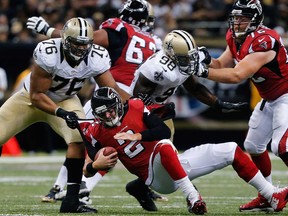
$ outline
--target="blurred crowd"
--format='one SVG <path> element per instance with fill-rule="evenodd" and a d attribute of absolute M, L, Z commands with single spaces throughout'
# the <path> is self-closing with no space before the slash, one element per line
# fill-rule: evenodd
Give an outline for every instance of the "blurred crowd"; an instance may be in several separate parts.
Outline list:
<path fill-rule="evenodd" d="M 9 41 L 15 43 L 33 43 L 43 39 L 43 36 L 37 35 L 26 28 L 25 24 L 28 18 L 32 16 L 41 16 L 48 21 L 50 25 L 60 29 L 66 21 L 72 17 L 79 16 L 86 18 L 92 23 L 96 30 L 103 21 L 110 17 L 115 17 L 123 1 L 124 0 L 0 0 L 0 42 L 4 42 Z M 184 29 L 200 36 L 209 36 L 217 31 L 221 33 L 221 29 L 225 28 L 227 24 L 228 12 L 234 0 L 148 0 L 153 5 L 157 19 L 156 22 L 155 34 L 162 37 L 172 29 Z M 282 36 L 287 36 L 288 4 L 288 0 L 262 0 L 265 17 L 265 24 L 271 28 L 275 28 Z"/>

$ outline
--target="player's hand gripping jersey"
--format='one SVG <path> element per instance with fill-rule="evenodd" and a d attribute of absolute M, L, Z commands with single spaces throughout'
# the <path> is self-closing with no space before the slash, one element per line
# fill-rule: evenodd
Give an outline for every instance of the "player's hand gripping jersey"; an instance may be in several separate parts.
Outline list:
<path fill-rule="evenodd" d="M 251 79 L 257 88 L 259 93 L 261 97 L 267 100 L 275 100 L 280 96 L 288 92 L 288 61 L 287 52 L 281 39 L 279 35 L 275 31 L 261 25 L 257 30 L 249 34 L 246 38 L 243 44 L 238 49 L 236 44 L 232 36 L 232 31 L 229 29 L 226 35 L 226 40 L 229 47 L 233 56 L 234 60 L 236 64 L 246 56 L 251 53 L 256 52 L 265 52 L 270 50 L 274 50 L 277 54 L 273 61 L 263 67 L 257 72 L 254 75 Z"/>
<path fill-rule="evenodd" d="M 107 50 L 101 46 L 93 44 L 93 46 L 90 52 L 86 58 L 74 67 L 70 66 L 64 57 L 63 53 L 63 49 L 61 43 L 61 37 L 56 39 L 52 39 L 46 40 L 38 44 L 34 51 L 34 58 L 37 64 L 50 74 L 53 78 L 53 83 L 47 94 L 53 101 L 57 102 L 62 101 L 78 93 L 82 87 L 85 79 L 93 77 L 103 73 L 109 69 L 111 61 Z M 25 78 L 25 87 L 28 92 L 30 88 L 30 75 Z"/>
<path fill-rule="evenodd" d="M 112 61 L 112 66 L 110 70 L 116 82 L 123 83 L 129 87 L 134 77 L 134 73 L 138 66 L 143 63 L 146 59 L 154 53 L 156 49 L 155 41 L 149 33 L 143 31 L 137 26 L 129 24 L 122 20 L 118 18 L 112 18 L 107 20 L 101 24 L 100 28 L 107 30 L 108 35 L 109 39 L 109 46 L 108 50 Z"/>

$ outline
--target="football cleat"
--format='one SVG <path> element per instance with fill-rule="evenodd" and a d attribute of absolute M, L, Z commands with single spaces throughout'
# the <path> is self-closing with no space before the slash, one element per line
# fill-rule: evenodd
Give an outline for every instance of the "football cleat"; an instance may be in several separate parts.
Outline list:
<path fill-rule="evenodd" d="M 41 198 L 42 203 L 43 202 L 47 202 L 52 203 L 56 202 L 57 198 L 58 198 L 57 193 L 58 195 L 61 191 L 60 186 L 58 185 L 54 185 L 50 190 L 48 194 L 45 196 Z"/>
<path fill-rule="evenodd" d="M 89 197 L 89 193 L 88 196 L 81 197 L 81 199 L 79 196 L 79 201 L 81 205 L 91 205 L 92 203 L 92 201 Z"/>
<path fill-rule="evenodd" d="M 85 181 L 81 181 L 79 193 L 79 198 L 81 198 L 86 197 L 90 195 L 90 191 L 88 189 L 86 185 L 86 182 Z"/>
<path fill-rule="evenodd" d="M 89 206 L 80 204 L 81 203 L 77 200 L 70 200 L 64 199 L 61 204 L 60 211 L 60 213 L 96 213 L 98 212 L 97 209 L 94 208 Z"/>
<path fill-rule="evenodd" d="M 285 188 L 277 188 L 277 189 L 273 194 L 271 199 L 270 204 L 276 213 L 277 212 L 282 211 L 288 201 L 288 187 L 283 187 Z"/>
<path fill-rule="evenodd" d="M 258 197 L 257 197 L 251 201 L 247 203 L 240 206 L 239 209 L 240 212 L 273 212 L 274 210 L 271 206 L 267 199 L 262 196 L 263 195 L 258 194 Z"/>
<path fill-rule="evenodd" d="M 82 181 L 80 185 L 79 196 L 79 200 L 82 205 L 90 205 L 92 204 L 92 200 L 89 198 L 90 192 L 87 187 L 85 181 Z M 65 190 L 61 190 L 55 194 L 55 200 L 63 200 L 65 198 L 67 191 Z"/>
<path fill-rule="evenodd" d="M 91 207 L 86 205 L 79 205 L 76 211 L 77 212 L 72 212 L 75 213 L 96 213 L 98 212 L 97 209 Z"/>
<path fill-rule="evenodd" d="M 148 189 L 149 190 L 148 192 L 149 196 L 155 201 L 166 202 L 168 201 L 168 198 L 159 194 L 158 194 L 150 189 L 149 187 Z"/>
<path fill-rule="evenodd" d="M 137 179 L 130 182 L 126 185 L 126 190 L 128 193 L 136 198 L 142 207 L 144 209 L 148 211 L 156 211 L 158 210 L 153 200 L 149 195 L 149 189 L 147 185 L 145 185 L 145 183 L 139 179 Z"/>
<path fill-rule="evenodd" d="M 208 212 L 207 211 L 206 203 L 205 203 L 199 193 L 196 197 L 194 196 L 189 196 L 186 198 L 187 204 L 187 208 L 189 213 L 192 213 L 198 215 L 202 215 Z"/>

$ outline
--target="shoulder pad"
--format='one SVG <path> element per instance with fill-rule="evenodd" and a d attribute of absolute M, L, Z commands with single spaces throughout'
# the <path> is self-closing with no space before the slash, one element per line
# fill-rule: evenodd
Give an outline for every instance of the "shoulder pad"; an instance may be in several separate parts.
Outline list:
<path fill-rule="evenodd" d="M 90 52 L 92 53 L 89 56 L 90 59 L 89 60 L 90 63 L 92 68 L 96 70 L 103 71 L 101 72 L 108 70 L 111 66 L 111 61 L 109 53 L 108 53 L 107 49 L 99 45 L 93 44 L 93 46 Z"/>
<path fill-rule="evenodd" d="M 266 51 L 273 50 L 276 41 L 275 38 L 274 38 L 270 36 L 265 34 L 266 35 L 261 35 L 257 37 L 252 41 L 250 46 L 249 49 L 249 53 L 256 52 L 262 52 Z"/>
<path fill-rule="evenodd" d="M 102 29 L 111 29 L 116 31 L 120 31 L 124 26 L 124 24 L 122 20 L 118 18 L 111 18 L 107 20 L 102 23 L 100 27 Z"/>
<path fill-rule="evenodd" d="M 60 52 L 60 46 L 59 46 L 61 42 L 54 39 L 48 39 L 50 40 L 46 40 L 39 43 L 38 44 L 34 50 L 33 55 L 34 59 L 37 63 L 39 66 L 44 65 L 50 67 L 52 67 L 56 65 L 58 61 Z"/>

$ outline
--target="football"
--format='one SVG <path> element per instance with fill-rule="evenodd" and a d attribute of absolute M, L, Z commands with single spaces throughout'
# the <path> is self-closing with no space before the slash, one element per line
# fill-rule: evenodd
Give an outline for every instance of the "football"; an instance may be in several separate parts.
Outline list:
<path fill-rule="evenodd" d="M 107 156 L 115 152 L 117 152 L 115 148 L 113 147 L 108 146 L 106 147 L 102 147 L 104 148 L 103 155 L 106 156 Z M 98 158 L 100 150 L 96 153 L 96 154 L 94 158 L 94 161 Z"/>

